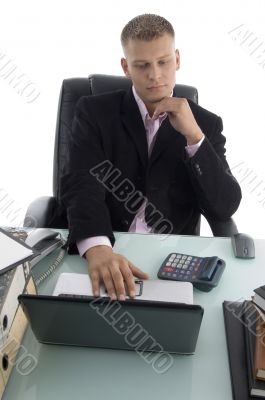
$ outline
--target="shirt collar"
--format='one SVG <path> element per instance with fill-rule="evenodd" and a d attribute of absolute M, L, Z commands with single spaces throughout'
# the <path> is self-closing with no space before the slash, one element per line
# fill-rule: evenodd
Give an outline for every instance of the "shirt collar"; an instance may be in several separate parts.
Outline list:
<path fill-rule="evenodd" d="M 140 111 L 144 124 L 145 124 L 147 120 L 152 120 L 152 119 L 149 114 L 147 109 L 146 106 L 141 98 L 140 98 L 135 89 L 133 85 L 132 88 L 133 94 Z M 161 122 L 167 117 L 167 113 L 165 112 L 161 114 L 154 120 L 159 120 L 159 122 Z M 174 96 L 173 95 L 173 92 L 172 90 L 170 97 Z"/>

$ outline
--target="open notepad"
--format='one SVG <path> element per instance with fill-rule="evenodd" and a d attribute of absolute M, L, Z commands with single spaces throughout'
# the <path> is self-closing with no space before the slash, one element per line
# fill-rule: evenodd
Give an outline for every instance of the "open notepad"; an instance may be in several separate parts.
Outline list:
<path fill-rule="evenodd" d="M 18 239 L 13 238 L 11 235 L 4 230 L 0 228 L 0 274 L 1 274 L 30 259 L 37 254 L 31 248 Z"/>
<path fill-rule="evenodd" d="M 193 304 L 193 285 L 189 282 L 181 282 L 161 280 L 136 280 L 136 294 L 135 299 L 143 300 L 171 302 L 178 303 Z M 53 293 L 54 296 L 66 294 L 67 295 L 93 296 L 91 282 L 88 274 L 62 273 L 59 277 Z M 100 292 L 100 296 L 104 297 L 108 296 L 104 287 L 101 285 Z"/>

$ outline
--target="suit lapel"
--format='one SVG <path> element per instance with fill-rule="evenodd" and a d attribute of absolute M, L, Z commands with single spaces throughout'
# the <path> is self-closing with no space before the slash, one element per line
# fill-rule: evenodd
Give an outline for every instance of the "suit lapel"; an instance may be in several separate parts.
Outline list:
<path fill-rule="evenodd" d="M 185 150 L 186 141 L 183 135 L 176 131 L 172 126 L 169 121 L 168 116 L 163 122 L 158 131 L 153 149 L 151 154 L 150 161 L 150 166 L 168 146 L 176 145 L 176 156 L 184 160 L 186 155 Z M 173 97 L 177 97 L 176 95 L 175 88 L 173 90 Z"/>
<path fill-rule="evenodd" d="M 168 146 L 175 146 L 175 153 L 178 158 L 185 159 L 185 149 L 186 141 L 183 135 L 182 135 L 173 128 L 169 121 L 168 116 L 162 123 L 158 131 L 153 149 L 150 158 L 150 167 L 152 164 Z"/>
<path fill-rule="evenodd" d="M 126 130 L 129 134 L 133 140 L 135 144 L 143 166 L 146 166 L 148 162 L 148 152 L 146 134 L 145 128 L 142 119 L 138 106 L 135 100 L 131 89 L 125 94 L 121 108 L 121 113 L 122 121 L 124 125 Z"/>
<path fill-rule="evenodd" d="M 147 145 L 146 132 L 138 106 L 135 100 L 131 88 L 124 96 L 123 102 L 121 106 L 121 115 L 123 124 L 126 130 L 131 137 L 135 144 L 141 161 L 144 167 L 147 167 L 148 161 L 148 149 Z M 182 135 L 173 128 L 169 121 L 168 116 L 163 122 L 157 133 L 155 142 L 149 161 L 149 167 L 153 163 L 168 146 L 176 145 L 176 156 L 182 159 L 185 159 L 185 149 L 186 141 L 183 135 Z"/>

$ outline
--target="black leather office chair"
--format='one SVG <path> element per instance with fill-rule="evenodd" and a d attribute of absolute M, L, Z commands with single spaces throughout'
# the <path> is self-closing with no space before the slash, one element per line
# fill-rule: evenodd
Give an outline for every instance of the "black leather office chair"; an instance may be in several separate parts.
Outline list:
<path fill-rule="evenodd" d="M 53 197 L 44 196 L 36 199 L 30 205 L 27 210 L 23 226 L 32 227 L 68 228 L 66 210 L 60 208 L 60 195 L 61 191 L 60 182 L 60 178 L 68 161 L 68 144 L 75 107 L 78 100 L 81 96 L 99 94 L 122 89 L 127 90 L 131 86 L 131 81 L 125 77 L 95 74 L 85 78 L 77 78 L 65 79 L 62 84 L 59 100 L 54 151 L 53 178 Z M 234 222 L 231 218 L 226 221 L 207 220 L 210 226 L 214 236 L 231 236 L 238 231 Z M 198 103 L 198 94 L 197 89 L 191 86 L 177 84 L 174 88 L 178 97 L 185 97 Z M 200 220 L 195 233 L 199 235 L 200 229 Z"/>

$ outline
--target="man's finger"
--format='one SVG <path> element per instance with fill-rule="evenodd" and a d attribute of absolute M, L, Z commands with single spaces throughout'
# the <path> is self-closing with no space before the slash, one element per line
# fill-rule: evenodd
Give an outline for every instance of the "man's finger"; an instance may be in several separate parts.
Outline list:
<path fill-rule="evenodd" d="M 97 271 L 92 271 L 91 273 L 90 271 L 90 276 L 92 285 L 92 289 L 93 295 L 97 297 L 98 296 L 100 295 L 100 283 L 99 285 L 100 280 L 99 275 Z"/>
<path fill-rule="evenodd" d="M 166 113 L 165 107 L 163 108 L 159 105 L 154 111 L 152 118 L 152 119 L 156 119 L 159 115 L 164 113 L 165 111 Z"/>
<path fill-rule="evenodd" d="M 122 274 L 126 285 L 127 287 L 127 293 L 128 293 L 130 297 L 135 297 L 135 293 L 136 289 L 135 286 L 134 277 L 132 271 L 133 270 L 129 267 L 126 267 L 126 269 L 121 269 Z"/>
<path fill-rule="evenodd" d="M 125 289 L 123 275 L 121 270 L 117 267 L 118 268 L 113 268 L 110 270 L 114 284 L 116 293 L 119 300 L 125 300 Z"/>
<path fill-rule="evenodd" d="M 185 104 L 187 104 L 186 99 L 180 98 L 170 97 L 166 97 L 160 101 L 154 111 L 152 118 L 154 119 L 158 117 L 160 113 L 161 114 L 165 112 L 170 114 L 171 113 L 176 113 L 180 111 L 181 107 Z"/>
<path fill-rule="evenodd" d="M 112 300 L 116 300 L 117 299 L 114 285 L 112 277 L 110 271 L 106 269 L 102 274 L 102 279 L 106 289 L 109 296 Z"/>
<path fill-rule="evenodd" d="M 130 263 L 130 267 L 133 274 L 135 276 L 141 279 L 149 279 L 149 275 L 141 270 L 137 267 L 134 264 Z"/>
<path fill-rule="evenodd" d="M 162 99 L 157 105 L 155 109 L 152 117 L 153 119 L 156 118 L 161 114 L 165 112 L 170 112 L 172 108 L 171 98 L 167 98 L 169 97 Z"/>

